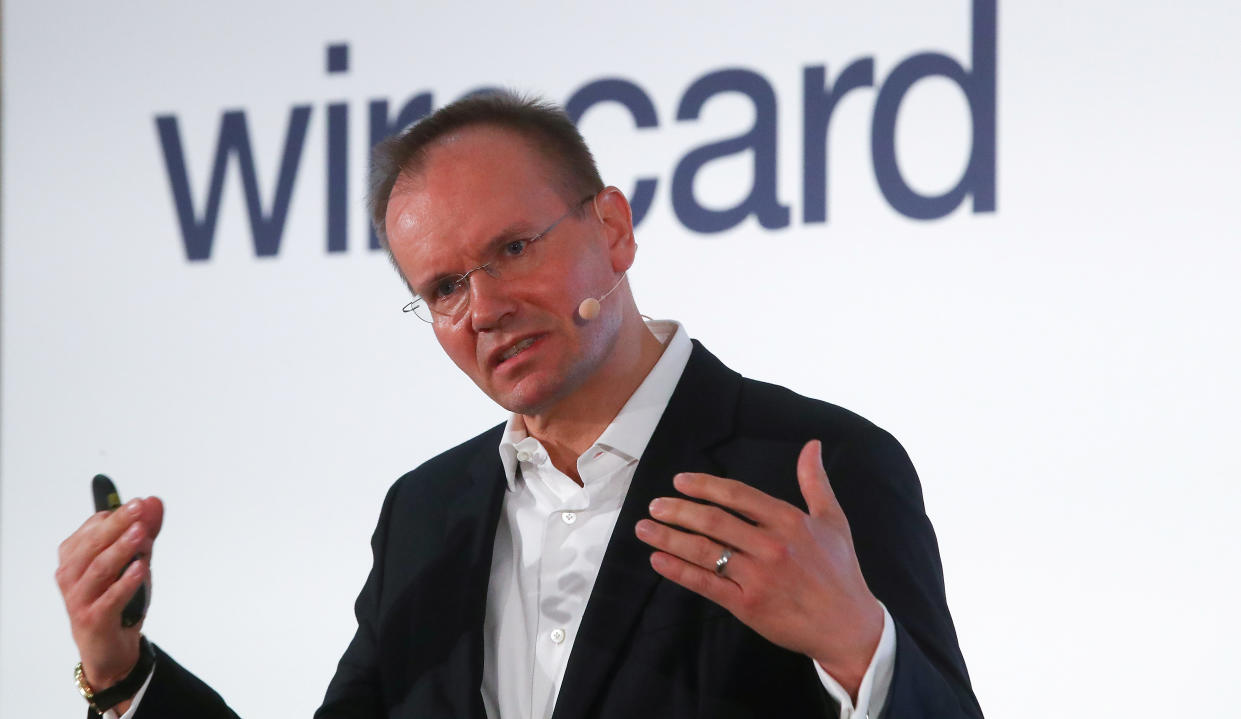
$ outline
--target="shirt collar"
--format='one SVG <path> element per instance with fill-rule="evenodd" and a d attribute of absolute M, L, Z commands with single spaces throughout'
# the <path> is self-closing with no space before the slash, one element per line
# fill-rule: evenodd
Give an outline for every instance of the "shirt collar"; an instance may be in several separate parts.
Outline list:
<path fill-rule="evenodd" d="M 645 378 L 611 422 L 583 457 L 600 448 L 620 453 L 633 460 L 640 458 L 666 408 L 691 354 L 692 345 L 684 328 L 679 322 L 668 320 L 647 320 L 646 325 L 664 346 L 661 356 Z M 509 490 L 513 491 L 516 487 L 518 445 L 532 441 L 528 435 L 521 415 L 514 413 L 509 418 L 502 435 L 499 450 Z"/>

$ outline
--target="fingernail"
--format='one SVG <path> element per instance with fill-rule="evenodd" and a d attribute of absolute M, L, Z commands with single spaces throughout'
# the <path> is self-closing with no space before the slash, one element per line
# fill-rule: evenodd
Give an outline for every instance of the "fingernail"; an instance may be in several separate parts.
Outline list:
<path fill-rule="evenodd" d="M 128 541 L 136 541 L 141 534 L 142 528 L 139 523 L 135 523 L 128 528 L 124 534 L 124 538 Z"/>
<path fill-rule="evenodd" d="M 674 486 L 679 489 L 687 487 L 690 482 L 690 478 L 688 474 L 684 473 L 679 473 L 673 477 Z"/>
<path fill-rule="evenodd" d="M 654 516 L 661 516 L 667 509 L 667 502 L 662 498 L 657 498 L 650 503 L 649 508 L 650 513 Z"/>
<path fill-rule="evenodd" d="M 125 504 L 125 508 L 127 512 L 134 513 L 139 513 L 141 503 L 138 499 L 134 499 Z"/>
<path fill-rule="evenodd" d="M 653 532 L 653 523 L 648 520 L 640 520 L 636 526 L 636 534 L 641 538 L 650 538 Z"/>

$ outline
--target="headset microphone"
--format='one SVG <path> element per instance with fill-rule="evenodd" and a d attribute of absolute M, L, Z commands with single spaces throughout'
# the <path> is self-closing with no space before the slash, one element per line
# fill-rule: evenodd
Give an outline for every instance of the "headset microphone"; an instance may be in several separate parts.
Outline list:
<path fill-rule="evenodd" d="M 625 274 L 623 273 L 614 286 L 601 296 L 597 298 L 589 297 L 581 301 L 578 308 L 578 314 L 584 321 L 590 321 L 598 317 L 601 311 L 601 302 L 619 287 L 620 283 L 624 280 Z"/>

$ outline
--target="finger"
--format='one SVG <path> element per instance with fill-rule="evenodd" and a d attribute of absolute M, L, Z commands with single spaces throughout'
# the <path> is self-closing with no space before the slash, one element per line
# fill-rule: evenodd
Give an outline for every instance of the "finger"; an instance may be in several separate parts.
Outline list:
<path fill-rule="evenodd" d="M 674 477 L 674 485 L 677 490 L 688 496 L 706 500 L 736 512 L 762 526 L 779 526 L 790 510 L 801 512 L 796 507 L 741 482 L 703 473 L 680 473 Z"/>
<path fill-rule="evenodd" d="M 715 573 L 716 564 L 727 546 L 700 535 L 684 531 L 650 520 L 643 519 L 636 524 L 635 531 L 639 538 L 654 548 L 711 572 Z M 745 579 L 745 573 L 734 560 L 742 556 L 741 550 L 736 550 L 729 564 L 728 578 L 733 581 L 739 583 Z"/>
<path fill-rule="evenodd" d="M 57 578 L 63 588 L 75 584 L 92 561 L 102 552 L 110 546 L 133 524 L 141 518 L 142 504 L 139 500 L 132 500 L 117 511 L 96 513 L 86 520 L 80 528 L 60 545 Z"/>
<path fill-rule="evenodd" d="M 661 521 L 707 537 L 725 545 L 755 554 L 760 554 L 764 548 L 765 531 L 716 506 L 669 497 L 655 499 L 650 505 L 651 516 Z"/>
<path fill-rule="evenodd" d="M 811 440 L 804 445 L 799 455 L 797 466 L 797 476 L 801 492 L 810 514 L 815 517 L 843 516 L 843 512 L 830 485 L 822 459 L 822 449 L 820 440 Z"/>
<path fill-rule="evenodd" d="M 58 546 L 58 567 L 67 568 L 83 547 L 95 540 L 98 536 L 108 519 L 114 514 L 110 511 L 100 511 L 92 514 L 68 537 Z"/>
<path fill-rule="evenodd" d="M 123 574 L 114 582 L 95 600 L 93 609 L 101 616 L 106 617 L 106 621 L 114 621 L 119 624 L 120 619 L 123 609 L 141 585 L 149 576 L 149 564 L 145 558 L 134 562 L 126 568 Z"/>
<path fill-rule="evenodd" d="M 141 519 L 146 526 L 149 534 L 153 540 L 160 533 L 164 516 L 164 506 L 161 500 L 157 497 L 152 496 L 139 500 L 141 504 Z"/>
<path fill-rule="evenodd" d="M 650 560 L 651 566 L 657 573 L 671 581 L 710 600 L 734 613 L 742 597 L 742 589 L 737 583 L 675 556 L 662 552 L 654 552 Z"/>
<path fill-rule="evenodd" d="M 79 606 L 93 603 L 117 581 L 125 567 L 136 555 L 144 554 L 149 551 L 152 540 L 147 536 L 144 524 L 135 521 L 112 545 L 96 555 L 66 596 L 66 602 L 72 606 Z"/>
<path fill-rule="evenodd" d="M 149 558 L 153 552 L 153 541 L 160 533 L 164 516 L 164 505 L 158 497 L 149 497 L 142 500 L 142 521 L 146 528 L 148 536 L 152 543 L 152 547 L 145 552 Z"/>

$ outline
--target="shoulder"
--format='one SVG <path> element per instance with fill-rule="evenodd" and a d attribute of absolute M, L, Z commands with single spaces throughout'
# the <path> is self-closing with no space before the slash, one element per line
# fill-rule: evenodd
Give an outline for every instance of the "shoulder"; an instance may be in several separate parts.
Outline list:
<path fill-rule="evenodd" d="M 736 435 L 757 439 L 788 440 L 819 438 L 827 444 L 829 439 L 874 434 L 887 435 L 870 421 L 851 411 L 832 403 L 804 396 L 780 385 L 745 377 L 728 367 L 698 342 L 694 340 L 694 349 L 678 387 L 692 396 L 692 403 L 700 407 L 707 406 L 734 417 Z"/>
<path fill-rule="evenodd" d="M 398 501 L 442 500 L 460 490 L 462 479 L 483 469 L 500 467 L 498 447 L 505 424 L 501 423 L 427 460 L 417 467 L 405 473 L 391 487 L 386 504 Z"/>
<path fill-rule="evenodd" d="M 690 413 L 695 419 L 714 423 L 713 412 L 727 417 L 729 443 L 735 447 L 746 444 L 758 452 L 763 444 L 773 449 L 779 446 L 800 448 L 807 440 L 818 439 L 823 443 L 824 462 L 829 468 L 839 459 L 884 460 L 878 463 L 909 470 L 909 460 L 904 450 L 892 435 L 861 415 L 829 402 L 804 396 L 780 385 L 744 377 L 728 367 L 695 340 L 694 351 L 677 391 L 686 390 L 683 399 L 695 408 Z"/>
<path fill-rule="evenodd" d="M 781 386 L 744 378 L 738 404 L 737 423 L 739 434 L 771 438 L 791 438 L 803 443 L 811 439 L 819 439 L 823 445 L 824 462 L 830 473 L 834 466 L 852 473 L 865 468 L 868 475 L 914 477 L 911 462 L 904 448 L 892 434 L 868 419 L 850 410 L 828 402 L 803 396 Z"/>
<path fill-rule="evenodd" d="M 798 436 L 808 431 L 836 438 L 882 432 L 874 423 L 854 412 L 829 402 L 804 396 L 782 386 L 742 377 L 737 405 L 737 426 L 741 432 L 754 436 L 783 437 Z M 826 441 L 829 437 L 817 437 Z"/>

